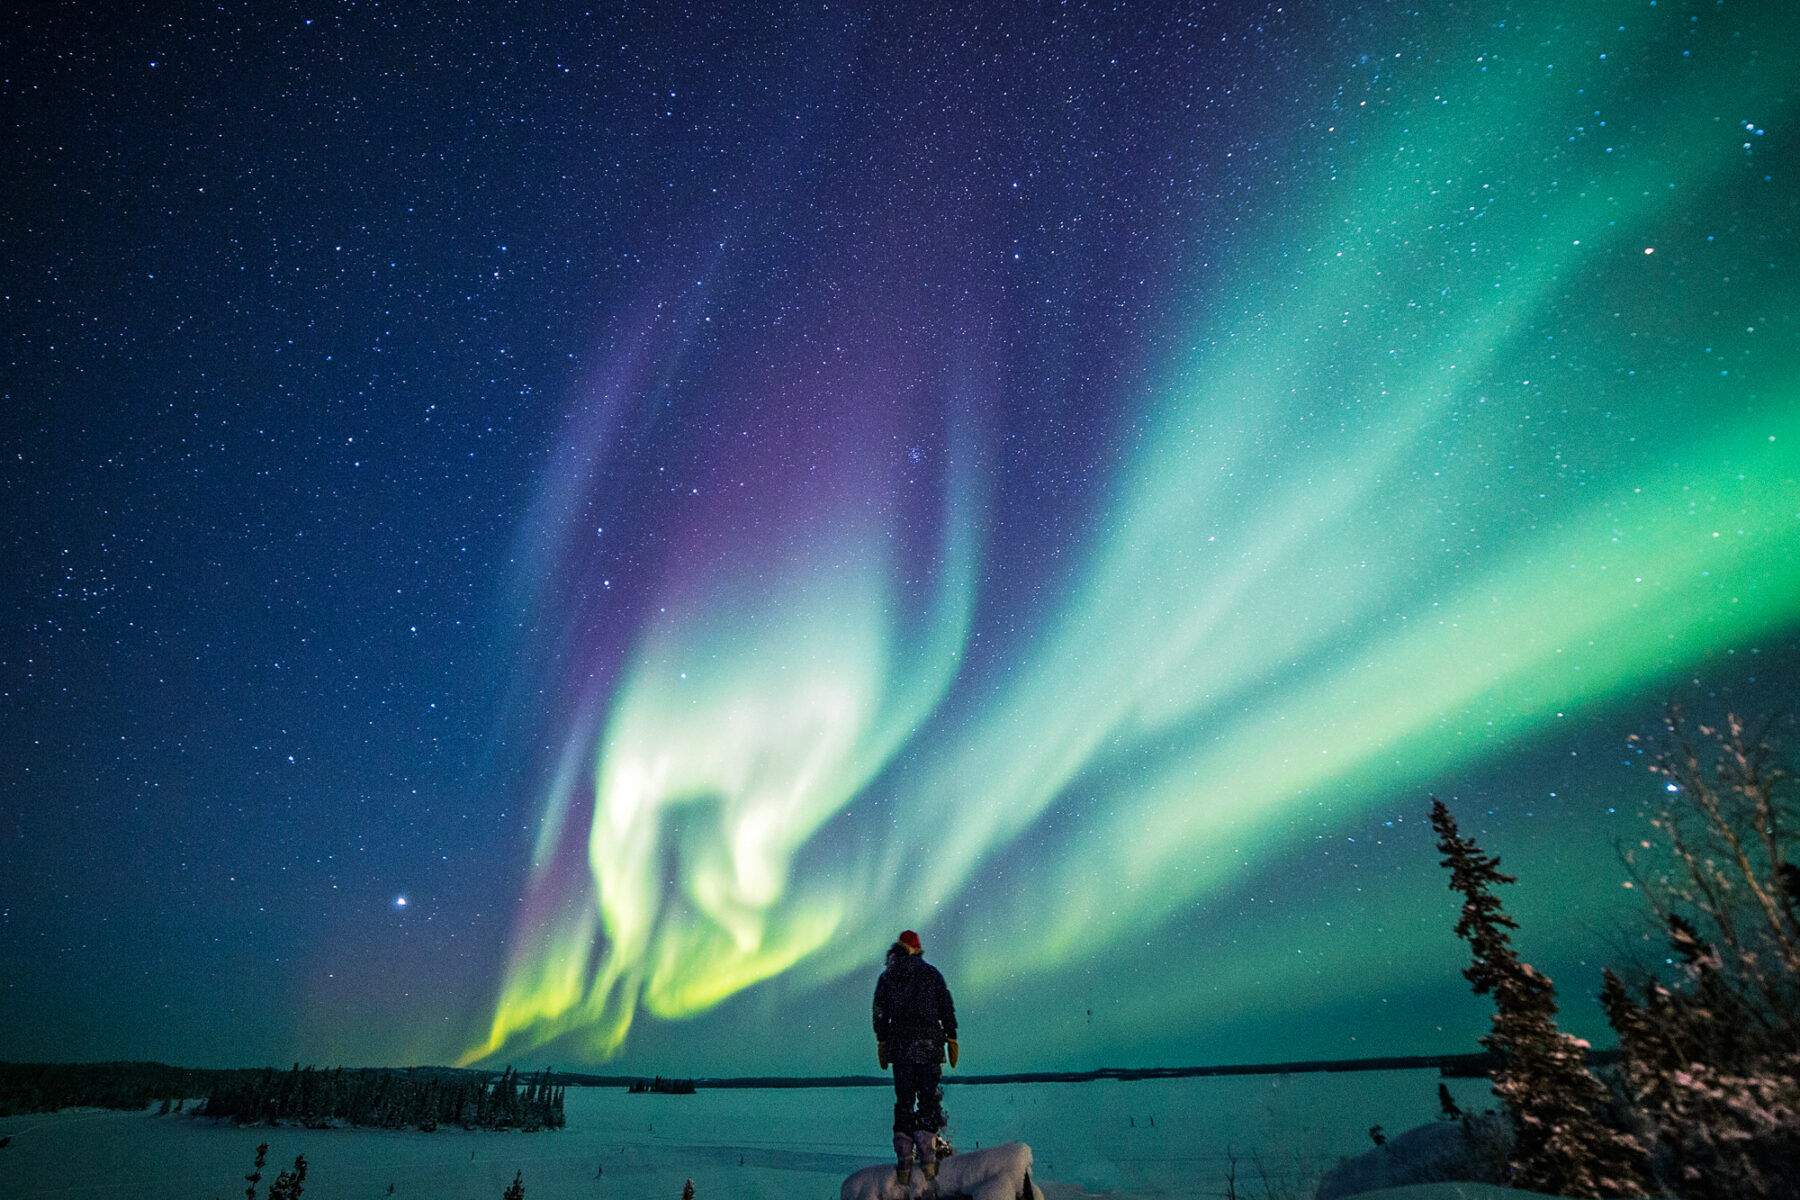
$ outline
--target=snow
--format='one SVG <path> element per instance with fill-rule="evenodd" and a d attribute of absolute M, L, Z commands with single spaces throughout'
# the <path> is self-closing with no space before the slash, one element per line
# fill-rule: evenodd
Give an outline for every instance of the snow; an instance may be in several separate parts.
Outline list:
<path fill-rule="evenodd" d="M 1358 1200 L 1537 1200 L 1561 1200 L 1554 1197 L 1543 1197 L 1542 1193 L 1509 1188 L 1494 1184 L 1466 1182 L 1439 1182 L 1384 1189 L 1360 1194 Z"/>
<path fill-rule="evenodd" d="M 1042 1200 L 1044 1195 L 1031 1181 L 1032 1153 L 1028 1145 L 1016 1143 L 956 1154 L 942 1160 L 935 1185 L 925 1179 L 922 1171 L 915 1169 L 909 1184 L 903 1187 L 897 1181 L 893 1164 L 867 1167 L 848 1176 L 840 1187 L 840 1200 L 911 1200 L 932 1194 L 943 1200 L 961 1197 L 978 1200 Z"/>
<path fill-rule="evenodd" d="M 1412 1184 L 1499 1178 L 1510 1139 L 1505 1118 L 1492 1112 L 1471 1116 L 1466 1123 L 1437 1121 L 1410 1129 L 1359 1156 L 1340 1163 L 1325 1175 L 1316 1193 L 1316 1200 L 1334 1200 Z"/>
<path fill-rule="evenodd" d="M 269 1143 L 267 1179 L 302 1153 L 309 1163 L 305 1200 L 382 1197 L 454 1200 L 498 1200 L 519 1171 L 527 1200 L 674 1200 L 691 1177 L 699 1200 L 825 1200 L 864 1167 L 891 1173 L 892 1088 L 707 1090 L 691 1096 L 628 1095 L 621 1089 L 568 1089 L 565 1130 L 527 1134 L 441 1130 L 435 1133 L 223 1127 L 187 1116 L 87 1111 L 1 1117 L 0 1194 L 8 1200 L 40 1200 L 77 1195 L 86 1200 L 207 1200 L 240 1196 L 258 1143 Z M 1263 1195 L 1265 1177 L 1296 1198 L 1307 1197 L 1320 1172 L 1372 1148 L 1370 1127 L 1381 1124 L 1391 1137 L 1436 1119 L 1438 1075 L 1433 1071 L 1299 1074 L 1057 1084 L 947 1086 L 950 1138 L 960 1151 L 943 1169 L 974 1170 L 978 1152 L 1020 1142 L 1030 1147 L 1032 1183 L 1050 1200 L 1149 1200 L 1226 1194 L 1226 1177 L 1235 1171 L 1237 1195 Z M 1457 1102 L 1469 1112 L 1492 1106 L 1486 1080 L 1446 1080 Z M 1461 1200 L 1455 1192 L 1418 1193 L 1418 1200 Z"/>

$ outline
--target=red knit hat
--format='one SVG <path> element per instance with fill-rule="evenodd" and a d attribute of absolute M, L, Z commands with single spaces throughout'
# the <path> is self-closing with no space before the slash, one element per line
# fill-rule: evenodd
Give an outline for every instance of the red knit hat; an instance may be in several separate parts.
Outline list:
<path fill-rule="evenodd" d="M 914 954 L 922 953 L 922 945 L 919 935 L 910 929 L 902 932 L 897 939 L 898 943 L 905 946 Z"/>

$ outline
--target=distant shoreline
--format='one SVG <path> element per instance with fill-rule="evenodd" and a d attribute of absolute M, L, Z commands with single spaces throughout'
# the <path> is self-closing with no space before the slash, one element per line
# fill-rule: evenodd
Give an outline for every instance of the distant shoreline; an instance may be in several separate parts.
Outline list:
<path fill-rule="evenodd" d="M 1494 1062 L 1486 1053 L 1471 1053 L 1290 1061 L 1286 1062 L 1165 1067 L 1118 1067 L 1089 1070 L 974 1074 L 946 1073 L 943 1083 L 966 1086 L 1061 1083 L 1122 1082 L 1190 1078 L 1379 1071 L 1435 1070 L 1447 1077 L 1480 1078 L 1488 1075 Z M 137 1082 L 150 1088 L 133 1108 L 161 1097 L 206 1096 L 223 1078 L 285 1071 L 281 1068 L 178 1068 L 159 1063 L 114 1061 L 102 1063 L 34 1063 L 0 1062 L 0 1079 L 16 1086 L 49 1073 L 148 1076 Z M 663 1077 L 699 1090 L 885 1087 L 891 1082 L 888 1074 L 838 1076 Z M 559 1086 L 629 1089 L 646 1084 L 654 1077 L 644 1074 L 605 1074 L 549 1068 L 549 1076 Z M 481 1068 L 412 1067 L 408 1068 L 354 1068 L 355 1072 L 421 1072 L 450 1076 L 498 1077 L 499 1072 Z M 105 1108 L 119 1105 L 70 1096 L 45 1108 L 0 1103 L 0 1111 L 49 1111 L 57 1107 L 99 1104 Z M 1606 1066 L 1619 1060 L 1617 1048 L 1587 1051 L 1587 1062 Z"/>
<path fill-rule="evenodd" d="M 1279 1063 L 1137 1068 L 1105 1068 L 1076 1072 L 1028 1072 L 982 1075 L 944 1074 L 944 1084 L 979 1085 L 1135 1081 L 1197 1077 L 1436 1069 L 1451 1077 L 1486 1077 L 1492 1062 L 1486 1053 L 1391 1056 L 1341 1060 L 1305 1060 Z M 890 1078 L 887 1074 L 819 1077 L 693 1077 L 691 1081 L 697 1090 L 862 1087 L 889 1086 Z M 578 1072 L 556 1072 L 557 1080 L 580 1086 L 623 1087 L 646 1077 L 639 1075 L 597 1075 Z M 1587 1053 L 1588 1062 L 1604 1064 L 1616 1060 L 1617 1051 L 1599 1050 Z"/>

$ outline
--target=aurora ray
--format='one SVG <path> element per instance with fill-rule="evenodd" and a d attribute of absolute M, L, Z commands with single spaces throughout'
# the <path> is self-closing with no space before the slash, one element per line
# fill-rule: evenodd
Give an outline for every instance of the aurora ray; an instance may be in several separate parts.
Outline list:
<path fill-rule="evenodd" d="M 1400 791 L 1529 744 L 1562 712 L 1647 692 L 1707 656 L 1794 628 L 1800 617 L 1800 369 L 1791 188 L 1793 86 L 1765 51 L 1783 40 L 1779 14 L 1631 4 L 1532 8 L 1506 21 L 1391 17 L 1362 31 L 1383 52 L 1353 57 L 1254 182 L 1283 196 L 1255 251 L 1166 283 L 1189 299 L 1134 350 L 1157 365 L 1149 403 L 1114 395 L 1088 543 L 1044 539 L 1032 553 L 1077 564 L 1045 575 L 1059 590 L 1023 616 L 984 608 L 983 528 L 1003 524 L 1009 489 L 1000 435 L 974 421 L 957 438 L 990 445 L 946 455 L 928 499 L 908 498 L 893 463 L 908 421 L 936 427 L 1003 385 L 893 387 L 920 367 L 953 379 L 967 341 L 859 340 L 846 375 L 808 379 L 805 339 L 778 342 L 797 381 L 757 401 L 748 424 L 769 468 L 747 483 L 756 522 L 726 488 L 695 506 L 695 533 L 667 555 L 616 672 L 570 705 L 527 900 L 490 1036 L 473 1056 L 572 1035 L 589 1055 L 617 1054 L 640 1008 L 659 1018 L 690 1018 L 762 983 L 814 990 L 872 961 L 887 927 L 957 910 L 948 957 L 980 1000 L 1115 948 L 1229 882 L 1246 854 L 1293 852 L 1294 828 L 1343 826 Z M 897 285 L 863 301 L 870 325 L 908 327 L 918 303 Z M 1195 237 L 1222 246 L 1237 213 L 1219 199 Z M 711 365 L 711 397 L 745 375 L 748 353 Z M 968 263 L 964 292 L 994 297 L 983 267 Z M 989 297 L 990 323 L 1033 318 Z"/>

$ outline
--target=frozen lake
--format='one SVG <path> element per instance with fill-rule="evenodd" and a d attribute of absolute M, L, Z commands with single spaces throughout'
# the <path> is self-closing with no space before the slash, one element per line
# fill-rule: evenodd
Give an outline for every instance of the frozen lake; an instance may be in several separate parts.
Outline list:
<path fill-rule="evenodd" d="M 308 1158 L 307 1200 L 369 1200 L 389 1196 L 436 1200 L 499 1200 L 518 1171 L 528 1200 L 677 1198 L 690 1177 L 699 1200 L 748 1198 L 834 1200 L 846 1174 L 889 1157 L 890 1089 L 704 1090 L 693 1096 L 633 1095 L 614 1089 L 569 1089 L 564 1131 L 534 1134 L 233 1128 L 180 1116 L 86 1110 L 0 1119 L 0 1196 L 13 1200 L 53 1197 L 207 1200 L 241 1197 L 258 1142 L 270 1143 L 263 1187 L 299 1153 Z M 1277 1197 L 1311 1195 L 1299 1185 L 1339 1158 L 1371 1148 L 1370 1126 L 1380 1125 L 1391 1135 L 1438 1117 L 1437 1075 L 1433 1070 L 1195 1078 L 1133 1082 L 952 1086 L 945 1089 L 953 1142 L 964 1149 L 1022 1140 L 1034 1147 L 1037 1180 L 1052 1200 L 1070 1200 L 1088 1193 L 1130 1198 L 1221 1196 L 1235 1154 L 1238 1196 L 1264 1197 L 1260 1171 L 1268 1173 Z M 1486 1080 L 1447 1080 L 1458 1103 L 1471 1111 L 1492 1106 Z"/>

